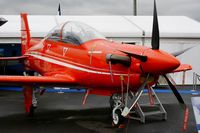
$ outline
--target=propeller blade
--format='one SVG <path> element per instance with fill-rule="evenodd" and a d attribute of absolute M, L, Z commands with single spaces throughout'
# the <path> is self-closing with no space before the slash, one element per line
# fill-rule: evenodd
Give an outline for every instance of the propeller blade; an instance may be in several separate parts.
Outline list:
<path fill-rule="evenodd" d="M 184 102 L 180 94 L 177 90 L 176 88 L 171 82 L 168 78 L 167 75 L 163 75 L 164 79 L 165 78 L 169 85 L 174 94 L 178 100 L 181 105 L 182 109 L 184 109 L 184 115 L 183 128 L 184 132 L 186 130 L 188 125 L 188 121 L 189 117 L 188 118 L 189 114 L 189 109 L 185 103 Z"/>
<path fill-rule="evenodd" d="M 193 48 L 193 47 L 197 47 L 196 46 L 192 46 L 192 47 L 187 48 L 183 50 L 178 51 L 171 53 L 172 55 L 176 57 L 180 55 Z"/>
<path fill-rule="evenodd" d="M 180 94 L 176 88 L 171 82 L 166 75 L 163 75 L 163 76 L 166 80 L 172 91 L 179 102 L 180 104 L 185 105 L 185 104 Z"/>
<path fill-rule="evenodd" d="M 127 55 L 135 58 L 143 62 L 146 62 L 147 60 L 147 56 L 140 55 L 133 53 L 131 53 L 126 51 L 118 50 L 121 52 L 127 54 Z"/>
<path fill-rule="evenodd" d="M 158 50 L 159 48 L 160 43 L 159 39 L 160 41 L 159 28 L 158 21 L 157 12 L 156 5 L 156 1 L 154 0 L 154 6 L 153 21 L 152 36 L 151 44 L 152 46 L 153 51 L 154 50 Z"/>

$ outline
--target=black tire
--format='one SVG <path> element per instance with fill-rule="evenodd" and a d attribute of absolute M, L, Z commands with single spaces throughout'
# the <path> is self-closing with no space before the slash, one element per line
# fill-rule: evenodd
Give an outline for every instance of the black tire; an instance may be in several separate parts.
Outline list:
<path fill-rule="evenodd" d="M 32 105 L 31 104 L 30 111 L 27 115 L 29 117 L 33 117 L 34 115 L 34 110 L 37 108 L 35 107 Z"/>
<path fill-rule="evenodd" d="M 115 112 L 115 118 L 112 117 L 112 120 L 113 126 L 118 128 L 119 126 L 125 123 L 125 118 L 120 114 L 122 113 L 120 109 L 117 109 Z M 113 115 L 112 114 L 112 116 L 113 116 Z"/>
<path fill-rule="evenodd" d="M 113 98 L 113 96 L 114 95 L 110 96 L 110 100 L 109 101 L 111 110 L 113 110 L 114 106 L 114 103 L 115 105 Z"/>

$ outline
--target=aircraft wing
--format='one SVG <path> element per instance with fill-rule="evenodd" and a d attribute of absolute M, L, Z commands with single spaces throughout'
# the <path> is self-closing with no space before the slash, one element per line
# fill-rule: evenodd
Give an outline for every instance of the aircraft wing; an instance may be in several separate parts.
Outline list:
<path fill-rule="evenodd" d="M 21 86 L 26 85 L 36 85 L 53 86 L 77 86 L 77 84 L 74 79 L 75 78 L 73 78 L 69 76 L 62 75 L 62 76 L 60 75 L 58 76 L 0 76 L 0 85 L 23 85 Z"/>
<path fill-rule="evenodd" d="M 172 73 L 184 71 L 192 70 L 192 67 L 188 64 L 181 64 L 178 68 L 172 71 Z"/>

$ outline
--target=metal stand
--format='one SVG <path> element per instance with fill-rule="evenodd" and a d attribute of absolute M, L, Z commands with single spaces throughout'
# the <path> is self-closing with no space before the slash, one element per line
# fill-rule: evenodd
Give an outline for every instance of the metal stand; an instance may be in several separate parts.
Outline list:
<path fill-rule="evenodd" d="M 143 123 L 145 123 L 145 121 L 146 117 L 151 116 L 161 116 L 162 120 L 167 120 L 167 113 L 164 108 L 158 97 L 154 91 L 152 87 L 150 87 L 150 88 L 152 92 L 152 98 L 153 98 L 155 103 L 152 106 L 149 101 L 143 101 L 143 103 L 141 104 L 139 99 L 138 101 L 131 111 L 130 114 L 129 118 L 131 119 L 138 120 Z M 142 97 L 147 96 L 148 98 L 148 93 L 146 93 L 142 92 Z M 144 103 L 145 102 L 147 103 Z"/>

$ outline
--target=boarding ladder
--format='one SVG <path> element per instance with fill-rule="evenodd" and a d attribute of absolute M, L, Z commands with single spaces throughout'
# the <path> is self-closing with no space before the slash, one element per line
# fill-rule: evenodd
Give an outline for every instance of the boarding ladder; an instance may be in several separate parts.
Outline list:
<path fill-rule="evenodd" d="M 149 88 L 151 92 L 151 99 L 149 98 L 150 93 L 148 91 L 148 93 L 144 91 L 141 93 L 141 97 L 140 98 L 130 112 L 129 117 L 131 119 L 138 120 L 143 123 L 145 123 L 146 118 L 152 116 L 157 116 L 161 117 L 162 120 L 167 120 L 167 113 L 164 108 L 158 97 L 155 92 L 153 88 L 151 87 Z M 153 104 L 149 101 L 152 101 L 153 99 Z"/>

